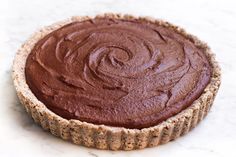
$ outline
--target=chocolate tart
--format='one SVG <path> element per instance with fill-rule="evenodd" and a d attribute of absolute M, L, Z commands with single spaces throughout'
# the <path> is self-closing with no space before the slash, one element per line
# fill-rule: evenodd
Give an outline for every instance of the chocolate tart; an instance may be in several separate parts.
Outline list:
<path fill-rule="evenodd" d="M 162 20 L 145 17 L 135 17 L 130 15 L 110 14 L 105 14 L 94 17 L 74 17 L 41 29 L 26 41 L 18 51 L 15 57 L 13 67 L 13 81 L 20 101 L 32 118 L 44 129 L 49 131 L 54 135 L 77 144 L 100 149 L 123 150 L 141 149 L 146 147 L 150 147 L 169 142 L 187 133 L 199 123 L 208 113 L 220 85 L 220 68 L 207 44 L 201 41 L 181 28 Z"/>

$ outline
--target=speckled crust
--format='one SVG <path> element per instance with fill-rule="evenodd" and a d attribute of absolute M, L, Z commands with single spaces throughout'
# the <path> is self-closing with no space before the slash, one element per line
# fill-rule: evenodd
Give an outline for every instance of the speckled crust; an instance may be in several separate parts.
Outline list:
<path fill-rule="evenodd" d="M 130 15 L 110 14 L 102 14 L 94 18 L 109 17 L 120 19 L 138 19 L 164 26 L 172 29 L 184 36 L 194 43 L 199 48 L 203 50 L 207 56 L 213 69 L 213 74 L 209 84 L 207 86 L 201 96 L 189 107 L 178 114 L 155 126 L 139 130 L 137 129 L 128 129 L 120 127 L 113 127 L 102 125 L 95 125 L 90 123 L 82 122 L 78 120 L 67 120 L 59 116 L 47 109 L 45 105 L 37 99 L 31 91 L 26 83 L 24 69 L 25 71 L 25 65 L 28 54 L 30 53 L 36 42 L 51 32 L 69 23 L 76 21 L 82 21 L 94 17 L 83 17 L 77 16 L 44 28 L 32 35 L 29 40 L 24 43 L 17 53 L 14 60 L 12 76 L 17 93 L 21 103 L 29 114 L 33 118 L 35 122 L 42 126 L 42 128 L 49 131 L 54 135 L 62 138 L 62 139 L 71 141 L 76 144 L 83 145 L 89 147 L 94 147 L 99 149 L 124 150 L 143 149 L 141 148 L 156 146 L 160 144 L 166 143 L 179 137 L 187 133 L 199 123 L 207 114 L 212 104 L 220 85 L 221 79 L 221 75 L 220 68 L 207 44 L 201 41 L 194 36 L 187 33 L 181 28 L 162 20 L 153 19 L 149 17 L 135 17 Z"/>

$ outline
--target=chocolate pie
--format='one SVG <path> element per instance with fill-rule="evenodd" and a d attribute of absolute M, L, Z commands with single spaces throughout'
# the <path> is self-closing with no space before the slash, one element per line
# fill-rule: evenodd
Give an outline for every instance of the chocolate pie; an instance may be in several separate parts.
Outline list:
<path fill-rule="evenodd" d="M 145 148 L 168 142 L 186 133 L 198 124 L 208 112 L 220 85 L 220 68 L 208 46 L 194 36 L 187 33 L 182 29 L 165 21 L 127 15 L 105 14 L 93 18 L 87 17 L 73 17 L 63 22 L 56 23 L 37 32 L 20 48 L 15 57 L 13 68 L 13 79 L 19 99 L 33 119 L 45 129 L 55 135 L 78 144 L 101 149 L 122 150 L 128 150 Z"/>

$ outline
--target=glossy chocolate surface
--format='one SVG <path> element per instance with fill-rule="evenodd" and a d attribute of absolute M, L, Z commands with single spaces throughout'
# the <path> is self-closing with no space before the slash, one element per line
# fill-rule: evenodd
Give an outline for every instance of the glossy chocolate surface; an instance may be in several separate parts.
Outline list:
<path fill-rule="evenodd" d="M 161 122 L 178 113 L 189 106 L 200 96 L 210 79 L 212 70 L 207 58 L 201 50 L 194 46 L 192 42 L 171 29 L 144 21 L 136 20 L 122 20 L 107 18 L 98 18 L 79 22 L 74 22 L 63 27 L 47 35 L 37 43 L 27 59 L 25 72 L 27 83 L 34 94 L 41 101 L 51 110 L 57 114 L 67 119 L 76 119 L 90 123 L 129 128 L 135 128 L 140 129 L 156 125 Z"/>

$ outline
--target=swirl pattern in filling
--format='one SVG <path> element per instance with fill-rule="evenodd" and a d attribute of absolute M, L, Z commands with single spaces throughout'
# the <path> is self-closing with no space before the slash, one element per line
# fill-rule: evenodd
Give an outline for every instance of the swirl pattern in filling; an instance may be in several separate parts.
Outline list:
<path fill-rule="evenodd" d="M 137 20 L 126 20 L 107 18 L 96 18 L 80 22 L 74 22 L 66 25 L 52 32 L 44 37 L 36 43 L 32 51 L 27 58 L 25 71 L 27 84 L 38 99 L 44 103 L 50 110 L 67 119 L 75 119 L 96 124 L 102 124 L 111 126 L 140 129 L 156 125 L 161 122 L 178 113 L 192 104 L 201 94 L 209 82 L 211 75 L 211 67 L 203 51 L 199 49 L 189 40 L 171 29 L 145 21 Z"/>

